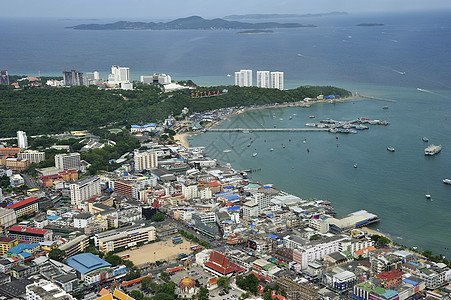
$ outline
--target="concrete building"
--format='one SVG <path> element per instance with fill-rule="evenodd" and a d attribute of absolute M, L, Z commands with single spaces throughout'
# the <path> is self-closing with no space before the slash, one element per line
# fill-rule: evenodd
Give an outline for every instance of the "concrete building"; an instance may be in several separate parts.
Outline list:
<path fill-rule="evenodd" d="M 192 184 L 188 183 L 182 184 L 182 194 L 185 198 L 187 200 L 198 198 L 198 184 L 193 182 Z"/>
<path fill-rule="evenodd" d="M 26 241 L 34 243 L 38 243 L 46 241 L 53 241 L 53 233 L 51 230 L 38 228 L 14 225 L 8 229 L 8 237 L 16 239 L 19 241 Z"/>
<path fill-rule="evenodd" d="M 0 208 L 0 225 L 1 229 L 4 229 L 9 227 L 16 223 L 17 221 L 16 213 L 14 209 L 8 208 Z M 1 190 L 0 188 L 0 192 L 1 194 Z"/>
<path fill-rule="evenodd" d="M 28 141 L 27 137 L 26 132 L 22 131 L 17 131 L 17 136 L 18 146 L 20 149 L 24 149 L 28 148 Z"/>
<path fill-rule="evenodd" d="M 65 251 L 66 256 L 65 257 L 67 258 L 84 251 L 89 245 L 89 237 L 86 235 L 80 235 L 72 240 L 60 246 L 59 249 Z"/>
<path fill-rule="evenodd" d="M 250 219 L 258 216 L 258 204 L 254 201 L 249 201 L 243 204 L 243 218 L 246 219 Z"/>
<path fill-rule="evenodd" d="M 39 198 L 31 197 L 29 198 L 28 198 L 10 205 L 7 208 L 15 211 L 15 216 L 18 217 L 31 214 L 38 212 L 39 206 Z M 8 219 L 10 223 L 12 218 L 13 221 L 15 217 L 13 215 L 9 215 Z"/>
<path fill-rule="evenodd" d="M 27 150 L 21 153 L 20 154 L 19 152 L 17 157 L 20 159 L 25 159 L 29 160 L 30 164 L 33 163 L 38 163 L 44 160 L 45 160 L 45 152 L 41 152 L 34 150 Z"/>
<path fill-rule="evenodd" d="M 82 201 L 88 200 L 95 195 L 99 195 L 101 191 L 100 184 L 100 179 L 97 177 L 86 177 L 74 183 L 70 184 L 71 202 L 72 205 L 79 207 Z"/>
<path fill-rule="evenodd" d="M 80 170 L 80 153 L 69 153 L 67 154 L 59 154 L 55 155 L 55 167 L 61 170 L 67 169 L 70 170 L 74 169 L 75 170 Z"/>
<path fill-rule="evenodd" d="M 270 71 L 257 71 L 257 87 L 264 88 L 270 88 Z"/>
<path fill-rule="evenodd" d="M 15 238 L 5 237 L 1 236 L 0 239 L 0 256 L 5 256 L 9 250 L 18 244 L 18 240 Z"/>
<path fill-rule="evenodd" d="M 252 86 L 252 70 L 240 70 L 239 72 L 235 72 L 235 85 L 242 87 L 248 87 Z"/>
<path fill-rule="evenodd" d="M 82 72 L 78 72 L 74 69 L 70 71 L 63 71 L 63 77 L 64 85 L 67 86 L 79 86 L 83 85 L 83 74 Z"/>
<path fill-rule="evenodd" d="M 29 300 L 70 300 L 75 299 L 71 295 L 67 293 L 57 285 L 47 280 L 41 279 L 40 281 L 30 284 L 26 286 L 26 299 Z"/>
<path fill-rule="evenodd" d="M 271 88 L 282 90 L 284 89 L 284 73 L 282 72 L 271 72 Z"/>
<path fill-rule="evenodd" d="M 135 151 L 134 156 L 135 166 L 135 170 L 145 170 L 155 168 L 158 166 L 158 162 L 157 155 L 156 151 L 151 151 L 141 152 Z"/>
<path fill-rule="evenodd" d="M 122 83 L 130 83 L 130 68 L 128 67 L 121 67 L 114 65 L 113 64 L 111 74 L 109 74 L 108 79 L 108 84 L 115 85 L 119 85 Z"/>
<path fill-rule="evenodd" d="M 156 239 L 156 230 L 154 226 L 150 226 L 142 227 L 138 225 L 131 225 L 133 226 L 124 227 L 116 230 L 112 230 L 99 233 L 95 234 L 95 242 L 98 246 L 100 251 L 106 253 L 115 249 L 126 246 L 130 247 L 134 246 L 138 243 L 146 243 L 152 241 Z"/>
<path fill-rule="evenodd" d="M 171 83 L 172 80 L 170 75 L 165 74 L 161 74 L 155 73 L 154 75 L 150 76 L 142 76 L 141 75 L 140 80 L 142 83 L 153 84 L 167 84 Z"/>
<path fill-rule="evenodd" d="M 30 161 L 26 159 L 14 158 L 10 158 L 12 157 L 7 158 L 3 157 L 2 161 L 1 159 L 3 165 L 7 168 L 8 168 L 14 171 L 23 171 L 29 168 L 30 164 Z"/>

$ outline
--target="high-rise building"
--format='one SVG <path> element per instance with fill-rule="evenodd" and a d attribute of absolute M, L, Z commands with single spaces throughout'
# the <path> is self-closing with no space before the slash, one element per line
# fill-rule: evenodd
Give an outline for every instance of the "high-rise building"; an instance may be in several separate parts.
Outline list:
<path fill-rule="evenodd" d="M 129 83 L 130 81 L 130 68 L 128 67 L 120 67 L 116 65 L 112 66 L 112 71 L 110 75 L 109 73 L 108 79 L 108 83 L 111 84 L 115 85 L 119 85 L 122 83 Z"/>
<path fill-rule="evenodd" d="M 284 88 L 284 72 L 271 72 L 271 88 L 277 88 L 275 89 L 283 90 Z"/>
<path fill-rule="evenodd" d="M 235 72 L 235 85 L 237 85 L 241 87 L 248 87 L 252 86 L 252 70 L 240 70 L 239 72 Z"/>
<path fill-rule="evenodd" d="M 72 205 L 79 207 L 82 201 L 88 200 L 95 195 L 99 195 L 101 191 L 100 184 L 100 179 L 97 177 L 86 177 L 74 183 L 70 184 L 71 202 Z"/>
<path fill-rule="evenodd" d="M 26 133 L 23 131 L 17 131 L 17 133 L 18 147 L 22 149 L 26 149 L 28 146 L 28 142 Z"/>
<path fill-rule="evenodd" d="M 6 70 L 0 70 L 0 85 L 9 85 L 9 78 L 8 71 Z"/>
<path fill-rule="evenodd" d="M 270 86 L 270 71 L 257 71 L 257 87 L 264 88 L 269 88 Z"/>
<path fill-rule="evenodd" d="M 70 71 L 63 71 L 63 77 L 64 85 L 67 86 L 78 86 L 83 85 L 83 74 L 82 72 L 78 72 L 74 69 Z"/>
<path fill-rule="evenodd" d="M 141 152 L 136 151 L 134 154 L 135 168 L 135 170 L 145 170 L 147 169 L 156 168 L 158 165 L 157 155 L 155 151 L 151 151 Z"/>
<path fill-rule="evenodd" d="M 78 153 L 70 153 L 66 154 L 59 154 L 55 155 L 55 167 L 62 170 L 66 169 L 71 170 L 80 170 L 80 154 Z"/>

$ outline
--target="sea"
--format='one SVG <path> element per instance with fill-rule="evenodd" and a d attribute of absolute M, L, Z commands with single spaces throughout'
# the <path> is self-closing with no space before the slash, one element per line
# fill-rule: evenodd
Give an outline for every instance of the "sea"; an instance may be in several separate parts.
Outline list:
<path fill-rule="evenodd" d="M 381 221 L 373 227 L 399 243 L 422 251 L 427 249 L 450 258 L 451 230 L 451 186 L 443 184 L 442 179 L 451 178 L 451 32 L 451 11 L 350 14 L 339 16 L 266 20 L 318 25 L 314 28 L 276 29 L 266 34 L 239 34 L 233 30 L 125 31 L 78 31 L 66 27 L 84 23 L 108 23 L 119 19 L 84 20 L 80 19 L 20 19 L 4 18 L 0 20 L 0 69 L 7 69 L 10 74 L 37 76 L 60 76 L 65 68 L 88 72 L 98 71 L 104 79 L 113 65 L 130 66 L 132 80 L 156 72 L 170 74 L 175 80 L 190 79 L 200 85 L 228 85 L 234 83 L 234 71 L 249 69 L 256 70 L 284 71 L 286 89 L 303 85 L 333 85 L 366 95 L 397 100 L 392 102 L 364 99 L 356 99 L 342 103 L 313 105 L 309 108 L 293 107 L 249 111 L 222 122 L 217 128 L 304 128 L 305 124 L 325 119 L 350 120 L 360 117 L 389 121 L 389 126 L 375 125 L 356 134 L 338 135 L 322 132 L 291 132 L 207 133 L 191 137 L 188 141 L 194 146 L 206 146 L 209 154 L 221 164 L 229 164 L 236 169 L 256 169 L 249 178 L 307 199 L 314 198 L 330 200 L 340 218 L 361 209 L 377 214 Z M 442 152 L 432 157 L 424 156 L 424 148 L 430 144 L 442 145 Z M 355 26 L 362 23 L 385 24 L 381 26 Z M 395 152 L 387 152 L 387 146 L 395 147 Z M 428 143 L 421 141 L 424 136 L 430 138 Z M 431 200 L 426 199 L 425 194 L 431 194 Z M 221 101 L 215 97 L 210 101 Z"/>

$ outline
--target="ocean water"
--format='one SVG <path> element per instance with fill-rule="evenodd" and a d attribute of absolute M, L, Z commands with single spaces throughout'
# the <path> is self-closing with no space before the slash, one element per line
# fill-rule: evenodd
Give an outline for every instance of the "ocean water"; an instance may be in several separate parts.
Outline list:
<path fill-rule="evenodd" d="M 345 103 L 315 105 L 308 109 L 296 108 L 264 110 L 245 113 L 222 123 L 219 127 L 302 127 L 312 120 L 307 117 L 314 114 L 317 120 L 328 117 L 343 121 L 363 117 L 390 121 L 390 126 L 374 126 L 355 135 L 334 135 L 327 133 L 290 133 L 228 134 L 208 133 L 191 138 L 192 145 L 206 145 L 209 153 L 223 163 L 230 163 L 237 169 L 262 168 L 251 177 L 305 198 L 314 197 L 331 200 L 340 217 L 361 208 L 377 214 L 381 220 L 377 227 L 400 243 L 445 254 L 451 240 L 451 187 L 443 184 L 442 179 L 451 177 L 451 133 L 449 117 L 451 113 L 451 61 L 448 56 L 451 43 L 451 11 L 414 13 L 350 15 L 333 17 L 275 20 L 319 25 L 315 28 L 275 29 L 272 34 L 246 35 L 227 30 L 211 31 L 194 30 L 180 31 L 77 31 L 63 27 L 89 22 L 81 20 L 0 19 L 0 69 L 8 69 L 10 74 L 43 75 L 59 75 L 65 67 L 85 72 L 99 71 L 105 78 L 113 65 L 130 66 L 132 79 L 158 72 L 168 73 L 175 79 L 190 79 L 201 85 L 233 84 L 233 77 L 225 76 L 241 69 L 284 71 L 286 89 L 308 84 L 333 85 L 369 95 L 397 99 L 396 104 L 370 100 L 357 100 Z M 431 143 L 442 144 L 443 152 L 433 157 L 424 157 L 423 151 L 427 144 L 420 140 L 424 136 L 430 137 Z M 386 26 L 362 27 L 358 23 L 384 23 Z M 385 148 L 390 145 L 397 149 L 391 154 Z M 425 200 L 424 194 L 432 194 L 432 201 Z M 224 149 L 234 149 L 229 154 L 223 153 Z M 356 170 L 352 167 L 354 163 L 360 164 Z M 116 20 L 98 20 L 102 23 Z M 254 142 L 247 148 L 251 137 Z M 381 110 L 387 104 L 389 109 Z"/>

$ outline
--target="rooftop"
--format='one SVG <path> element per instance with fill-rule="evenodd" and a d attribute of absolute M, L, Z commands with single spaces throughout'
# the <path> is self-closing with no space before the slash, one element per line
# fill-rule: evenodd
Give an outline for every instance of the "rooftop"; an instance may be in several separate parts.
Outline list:
<path fill-rule="evenodd" d="M 15 203 L 7 206 L 7 208 L 12 209 L 14 209 L 19 208 L 23 206 L 31 203 L 35 201 L 39 200 L 39 198 L 31 197 L 26 199 Z"/>
<path fill-rule="evenodd" d="M 79 272 L 83 274 L 85 274 L 100 268 L 106 267 L 110 267 L 112 265 L 111 264 L 101 259 L 95 255 L 91 253 L 81 253 L 83 254 L 78 254 L 71 257 L 66 260 L 67 264 Z"/>

